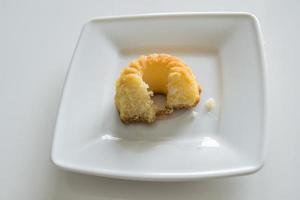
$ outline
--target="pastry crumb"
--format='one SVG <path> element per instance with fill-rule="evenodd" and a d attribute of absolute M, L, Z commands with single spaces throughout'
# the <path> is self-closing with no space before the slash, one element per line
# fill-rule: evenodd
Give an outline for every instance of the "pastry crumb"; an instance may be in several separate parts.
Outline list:
<path fill-rule="evenodd" d="M 208 110 L 209 111 L 210 111 L 215 108 L 216 104 L 215 100 L 212 98 L 210 98 L 206 100 L 205 105 Z"/>

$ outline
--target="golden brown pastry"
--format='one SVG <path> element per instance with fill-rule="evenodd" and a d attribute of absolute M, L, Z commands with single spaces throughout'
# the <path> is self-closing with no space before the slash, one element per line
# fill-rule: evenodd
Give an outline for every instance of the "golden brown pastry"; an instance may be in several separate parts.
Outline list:
<path fill-rule="evenodd" d="M 190 68 L 178 58 L 167 54 L 153 54 L 146 56 L 141 56 L 138 59 L 133 61 L 124 69 L 116 83 L 115 103 L 121 119 L 124 123 L 133 122 L 147 122 L 149 123 L 154 121 L 158 115 L 171 113 L 173 109 L 190 108 L 196 106 L 200 99 L 201 89 L 196 80 Z M 162 94 L 166 95 L 166 105 L 164 110 L 158 109 L 151 98 L 156 93 Z"/>

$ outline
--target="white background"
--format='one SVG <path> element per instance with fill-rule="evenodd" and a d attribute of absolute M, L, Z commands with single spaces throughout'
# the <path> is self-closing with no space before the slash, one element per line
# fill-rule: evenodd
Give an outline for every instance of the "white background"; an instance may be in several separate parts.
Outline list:
<path fill-rule="evenodd" d="M 196 200 L 205 199 L 213 200 L 220 199 L 240 200 L 267 199 L 300 199 L 300 114 L 299 110 L 300 94 L 299 90 L 300 82 L 300 5 L 299 1 L 288 1 L 254 0 L 248 1 L 228 0 L 224 1 L 212 0 L 194 0 L 178 1 L 172 0 L 156 1 L 152 0 L 124 1 L 111 0 L 107 1 L 96 0 L 76 1 L 32 1 L 0 0 L 0 186 L 0 200 L 17 200 L 68 199 L 73 200 L 82 199 L 86 200 L 99 199 L 119 200 L 186 199 Z M 91 17 L 100 16 L 157 12 L 166 12 L 168 11 L 246 11 L 255 14 L 260 21 L 264 37 L 267 66 L 267 99 L 268 118 L 267 123 L 268 139 L 267 156 L 264 168 L 256 174 L 248 176 L 179 183 L 154 183 L 114 180 L 62 171 L 56 168 L 51 162 L 49 157 L 51 148 L 54 126 L 64 79 L 72 53 L 82 25 Z"/>

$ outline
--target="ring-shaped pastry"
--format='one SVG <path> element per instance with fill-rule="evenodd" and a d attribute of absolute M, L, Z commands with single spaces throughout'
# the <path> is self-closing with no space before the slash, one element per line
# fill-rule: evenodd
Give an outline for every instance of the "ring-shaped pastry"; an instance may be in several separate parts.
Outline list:
<path fill-rule="evenodd" d="M 158 115 L 171 113 L 173 109 L 190 108 L 196 106 L 200 100 L 201 88 L 197 82 L 190 68 L 178 58 L 167 54 L 153 54 L 146 56 L 141 56 L 136 60 L 133 61 L 124 69 L 116 83 L 115 103 L 121 119 L 124 123 L 135 122 L 153 122 Z M 166 95 L 166 105 L 164 110 L 158 109 L 151 97 L 155 94 L 162 94 Z"/>

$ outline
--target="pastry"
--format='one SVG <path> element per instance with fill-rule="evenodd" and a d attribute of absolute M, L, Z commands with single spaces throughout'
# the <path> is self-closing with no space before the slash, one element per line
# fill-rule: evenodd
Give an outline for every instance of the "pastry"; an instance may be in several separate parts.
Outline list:
<path fill-rule="evenodd" d="M 124 123 L 133 122 L 147 122 L 149 123 L 154 122 L 158 115 L 167 114 L 171 113 L 175 109 L 190 108 L 196 106 L 200 99 L 201 88 L 198 84 L 190 68 L 178 58 L 167 54 L 152 54 L 147 56 L 141 56 L 136 60 L 132 61 L 122 72 L 116 83 L 115 103 L 121 119 Z M 164 110 L 159 109 L 158 110 L 151 97 L 155 94 L 162 94 L 166 95 L 166 104 Z"/>

